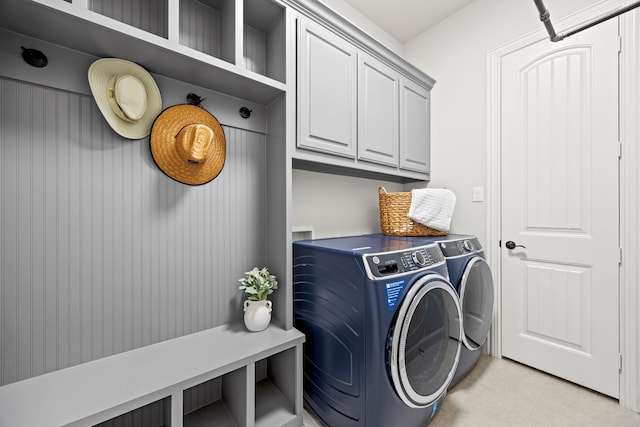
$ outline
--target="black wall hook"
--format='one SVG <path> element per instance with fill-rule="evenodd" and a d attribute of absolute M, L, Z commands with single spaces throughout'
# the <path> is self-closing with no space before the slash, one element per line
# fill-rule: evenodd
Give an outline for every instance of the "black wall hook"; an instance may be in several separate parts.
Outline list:
<path fill-rule="evenodd" d="M 200 104 L 207 98 L 202 98 L 196 94 L 194 93 L 190 93 L 186 95 L 187 102 L 191 105 L 193 105 L 198 106 L 203 108 Z"/>
<path fill-rule="evenodd" d="M 47 66 L 48 60 L 45 54 L 38 50 L 27 48 L 21 45 L 23 59 L 30 65 L 36 67 L 41 68 Z"/>
<path fill-rule="evenodd" d="M 239 111 L 240 116 L 245 119 L 249 118 L 251 114 L 252 110 L 251 110 L 246 107 L 241 107 Z"/>

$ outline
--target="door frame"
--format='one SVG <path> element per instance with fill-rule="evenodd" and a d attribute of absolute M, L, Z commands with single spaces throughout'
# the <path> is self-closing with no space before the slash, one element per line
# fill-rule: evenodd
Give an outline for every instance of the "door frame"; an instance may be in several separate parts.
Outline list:
<path fill-rule="evenodd" d="M 627 260 L 640 259 L 640 225 L 637 220 L 640 215 L 640 205 L 637 201 L 637 190 L 640 186 L 640 174 L 637 167 L 640 163 L 640 126 L 634 118 L 640 117 L 640 83 L 637 77 L 640 72 L 640 14 L 637 10 L 620 16 L 621 49 L 619 74 L 620 94 L 619 109 L 621 152 L 619 176 L 619 235 L 620 245 L 624 250 L 619 272 L 620 342 L 621 365 L 620 386 L 620 405 L 640 413 L 640 290 L 637 286 L 640 281 L 640 267 Z M 502 315 L 501 311 L 502 301 L 501 250 L 499 243 L 501 236 L 501 207 L 502 203 L 501 188 L 501 85 L 502 75 L 501 62 L 503 57 L 515 51 L 549 38 L 542 25 L 538 29 L 487 53 L 487 204 L 487 243 L 486 252 L 488 261 L 494 276 L 495 295 L 493 324 L 487 343 L 488 353 L 502 358 Z M 590 7 L 557 21 L 557 28 L 564 29 L 574 28 L 584 23 L 605 15 L 629 3 L 629 0 L 601 1 Z M 635 142 L 625 144 L 625 140 Z"/>

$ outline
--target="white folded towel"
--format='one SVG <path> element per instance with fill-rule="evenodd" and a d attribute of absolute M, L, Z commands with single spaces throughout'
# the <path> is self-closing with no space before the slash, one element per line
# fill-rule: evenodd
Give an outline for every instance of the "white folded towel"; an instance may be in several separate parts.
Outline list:
<path fill-rule="evenodd" d="M 408 214 L 409 218 L 426 226 L 442 232 L 449 232 L 451 221 L 454 211 L 456 200 L 455 194 L 450 189 L 437 189 L 425 188 L 421 189 L 412 190 L 412 196 L 410 208 Z"/>

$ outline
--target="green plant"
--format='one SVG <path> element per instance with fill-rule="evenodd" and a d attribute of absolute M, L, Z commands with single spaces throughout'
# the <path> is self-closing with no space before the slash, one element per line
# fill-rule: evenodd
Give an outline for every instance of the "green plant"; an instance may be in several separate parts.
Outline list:
<path fill-rule="evenodd" d="M 243 291 L 248 295 L 248 299 L 254 301 L 258 301 L 267 299 L 267 296 L 273 292 L 273 290 L 277 289 L 277 283 L 276 276 L 270 274 L 270 273 L 266 267 L 263 267 L 260 271 L 256 266 L 250 271 L 245 273 L 245 277 L 238 280 L 243 284 L 238 288 Z"/>

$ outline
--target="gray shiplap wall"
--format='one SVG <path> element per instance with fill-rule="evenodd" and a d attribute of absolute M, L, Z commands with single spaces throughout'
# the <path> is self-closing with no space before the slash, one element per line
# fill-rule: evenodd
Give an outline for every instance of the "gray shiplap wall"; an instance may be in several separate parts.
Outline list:
<path fill-rule="evenodd" d="M 184 0 L 180 2 L 180 11 L 179 15 L 180 21 L 180 43 L 185 46 L 192 48 L 212 56 L 220 57 L 221 53 L 221 29 L 220 12 L 217 10 L 197 1 L 186 1 Z M 224 59 L 232 62 L 233 57 Z"/>
<path fill-rule="evenodd" d="M 261 74 L 266 74 L 266 39 L 265 34 L 249 26 L 245 25 L 244 30 L 244 50 L 244 65 L 246 69 Z"/>
<path fill-rule="evenodd" d="M 166 0 L 139 0 L 135 1 L 125 0 L 88 0 L 90 10 L 112 18 L 157 35 L 166 38 L 168 31 L 167 20 L 168 8 Z M 194 5 L 198 2 L 190 1 L 189 3 Z"/>
<path fill-rule="evenodd" d="M 248 268 L 262 263 L 266 257 L 264 220 L 260 213 L 265 203 L 266 136 L 262 134 L 224 126 L 228 150 L 224 169 L 214 181 L 199 187 L 184 186 L 168 178 L 153 164 L 146 138 L 135 142 L 121 138 L 109 128 L 90 96 L 5 78 L 0 80 L 0 385 L 240 319 L 242 312 L 237 280 Z"/>

